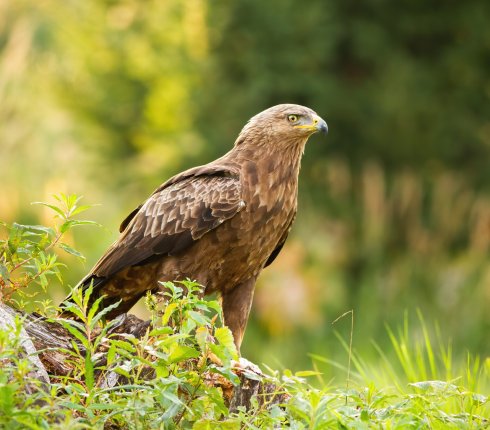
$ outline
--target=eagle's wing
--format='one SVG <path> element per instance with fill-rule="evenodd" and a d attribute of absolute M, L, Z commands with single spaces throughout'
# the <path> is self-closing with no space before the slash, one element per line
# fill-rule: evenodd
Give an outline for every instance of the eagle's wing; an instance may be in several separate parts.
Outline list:
<path fill-rule="evenodd" d="M 155 191 L 146 202 L 130 214 L 123 222 L 121 236 L 97 263 L 86 280 L 96 278 L 107 278 L 127 267 L 143 264 L 158 256 L 175 255 L 185 250 L 201 237 L 238 213 L 245 205 L 241 198 L 241 187 L 239 175 L 235 172 L 213 168 L 197 168 L 179 175 L 168 181 Z"/>

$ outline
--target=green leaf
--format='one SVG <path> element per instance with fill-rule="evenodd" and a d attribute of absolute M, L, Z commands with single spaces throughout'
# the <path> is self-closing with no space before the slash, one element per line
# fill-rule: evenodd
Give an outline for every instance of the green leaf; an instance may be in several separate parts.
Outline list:
<path fill-rule="evenodd" d="M 180 332 L 185 334 L 189 334 L 195 329 L 197 325 L 194 319 L 190 318 L 185 318 L 179 330 Z"/>
<path fill-rule="evenodd" d="M 173 302 L 175 303 L 169 303 L 166 307 L 164 313 L 162 317 L 162 323 L 163 325 L 167 325 L 173 313 L 178 309 L 179 305 L 180 304 Z"/>
<path fill-rule="evenodd" d="M 173 344 L 178 342 L 181 340 L 186 339 L 190 337 L 190 335 L 185 333 L 176 333 L 162 339 L 159 339 L 158 342 L 159 347 L 163 348 L 168 347 L 169 347 Z"/>
<path fill-rule="evenodd" d="M 207 327 L 199 327 L 196 329 L 195 336 L 196 340 L 201 350 L 201 351 L 205 352 L 206 350 L 207 343 L 209 342 L 209 331 Z"/>
<path fill-rule="evenodd" d="M 154 329 L 150 331 L 149 335 L 153 337 L 158 337 L 164 335 L 169 335 L 173 333 L 173 329 L 170 327 L 167 326 L 163 327 L 159 327 Z"/>
<path fill-rule="evenodd" d="M 239 430 L 243 427 L 239 419 L 226 419 L 226 421 L 220 420 L 214 420 L 203 419 L 196 421 L 193 425 L 192 430 Z"/>
<path fill-rule="evenodd" d="M 295 376 L 298 377 L 302 377 L 317 376 L 323 374 L 320 372 L 308 370 L 306 371 L 301 371 L 295 372 Z"/>
<path fill-rule="evenodd" d="M 78 251 L 75 249 L 64 243 L 60 243 L 59 246 L 62 249 L 66 252 L 84 261 L 86 260 L 86 259 L 83 254 L 82 254 Z"/>
<path fill-rule="evenodd" d="M 437 380 L 433 380 L 429 381 L 423 381 L 411 383 L 408 385 L 424 391 L 432 390 L 437 391 L 452 391 L 457 392 L 457 387 L 449 382 Z"/>
<path fill-rule="evenodd" d="M 121 300 L 119 300 L 119 301 L 108 306 L 103 309 L 91 320 L 91 327 L 93 328 L 98 321 L 103 317 L 109 313 L 109 312 L 118 307 L 121 302 Z M 96 300 L 99 301 L 99 299 Z"/>
<path fill-rule="evenodd" d="M 11 236 L 18 240 L 26 240 L 26 237 L 37 237 L 43 234 L 54 234 L 54 231 L 50 228 L 38 225 L 27 225 L 21 224 L 14 222 L 12 225 Z M 34 242 L 27 240 L 28 243 L 35 244 Z"/>
<path fill-rule="evenodd" d="M 225 377 L 231 382 L 235 385 L 241 384 L 240 383 L 240 379 L 230 368 L 218 366 L 210 366 L 209 371 L 210 369 L 210 372 L 219 374 Z M 248 378 L 251 379 L 253 378 Z"/>
<path fill-rule="evenodd" d="M 179 398 L 178 396 L 169 391 L 165 390 L 161 392 L 162 396 L 168 400 L 172 403 L 176 405 L 183 406 L 184 404 Z"/>
<path fill-rule="evenodd" d="M 67 231 L 76 226 L 83 225 L 91 225 L 100 226 L 100 224 L 94 221 L 84 220 L 76 220 L 70 219 L 66 221 L 60 226 L 60 232 L 63 233 L 67 232 Z"/>
<path fill-rule="evenodd" d="M 60 402 L 60 405 L 68 409 L 71 409 L 80 411 L 84 412 L 86 409 L 86 407 L 80 404 L 68 401 L 64 402 Z"/>
<path fill-rule="evenodd" d="M 235 345 L 233 336 L 230 329 L 225 326 L 215 329 L 215 336 L 219 343 L 225 347 L 229 352 L 233 360 L 238 360 L 238 352 Z"/>
<path fill-rule="evenodd" d="M 54 205 L 43 202 L 33 202 L 30 204 L 37 205 L 42 205 L 47 207 L 53 210 L 54 211 L 63 218 L 65 218 L 65 212 L 60 208 Z"/>
<path fill-rule="evenodd" d="M 13 384 L 3 385 L 3 383 L 0 387 L 0 412 L 8 416 L 12 411 L 15 405 L 14 400 L 14 394 L 18 388 L 18 384 Z"/>
<path fill-rule="evenodd" d="M 9 281 L 10 277 L 10 275 L 9 271 L 5 265 L 0 263 L 0 278 L 1 278 L 5 281 Z"/>
<path fill-rule="evenodd" d="M 201 313 L 194 311 L 188 311 L 187 313 L 189 317 L 193 320 L 199 325 L 203 326 L 207 324 L 209 322 L 208 321 Z"/>
<path fill-rule="evenodd" d="M 55 235 L 55 232 L 53 228 L 44 226 L 42 225 L 23 225 L 22 227 L 26 229 L 26 230 L 43 233 L 51 237 Z"/>
<path fill-rule="evenodd" d="M 172 419 L 178 414 L 182 407 L 187 407 L 179 400 L 180 403 L 173 402 L 173 404 L 165 410 L 165 411 L 161 416 L 161 421 L 164 422 L 168 421 Z M 163 391 L 165 392 L 162 393 L 163 397 L 168 398 L 170 401 L 170 397 L 173 396 L 177 398 L 178 400 L 178 397 L 174 396 L 172 393 Z"/>
<path fill-rule="evenodd" d="M 87 349 L 89 348 L 89 344 L 84 332 L 84 328 L 83 325 L 75 321 L 69 320 L 63 320 L 59 319 L 58 321 L 76 338 L 80 341 L 83 346 Z"/>
<path fill-rule="evenodd" d="M 220 319 L 221 318 L 222 308 L 221 304 L 218 301 L 214 300 L 208 300 L 210 301 L 206 301 L 206 307 L 215 311 L 220 315 Z"/>
<path fill-rule="evenodd" d="M 212 343 L 208 343 L 208 346 L 211 351 L 212 352 L 220 359 L 222 363 L 228 363 L 230 362 L 232 357 L 231 356 L 230 352 L 227 348 L 222 345 L 217 345 Z"/>
<path fill-rule="evenodd" d="M 80 200 L 82 197 L 75 194 L 71 194 L 67 195 L 63 193 L 56 194 L 52 196 L 65 206 L 67 210 L 67 212 L 71 212 L 71 211 L 76 205 Z"/>
<path fill-rule="evenodd" d="M 102 389 L 99 389 L 99 393 L 106 393 L 114 391 L 129 390 L 143 390 L 149 388 L 145 385 L 129 384 L 125 384 L 123 385 L 119 385 Z"/>
<path fill-rule="evenodd" d="M 94 370 L 92 358 L 91 354 L 87 351 L 85 358 L 85 382 L 90 392 L 94 387 Z"/>
<path fill-rule="evenodd" d="M 182 361 L 193 358 L 196 358 L 200 356 L 200 353 L 194 348 L 184 345 L 174 344 L 172 349 L 168 358 L 168 363 L 174 363 Z"/>
<path fill-rule="evenodd" d="M 111 341 L 111 348 L 114 347 L 115 349 L 115 353 L 119 353 L 123 351 L 126 351 L 132 354 L 134 354 L 136 350 L 134 345 L 128 341 L 125 340 L 113 339 Z"/>
<path fill-rule="evenodd" d="M 88 310 L 87 314 L 86 321 L 90 328 L 92 329 L 95 327 L 95 323 L 93 323 L 92 319 L 93 319 L 95 314 L 96 314 L 103 299 L 102 295 L 101 297 L 99 297 L 93 302 Z M 86 305 L 88 306 L 88 302 Z"/>
<path fill-rule="evenodd" d="M 81 320 L 85 319 L 85 316 L 81 310 L 78 304 L 71 302 L 68 301 L 63 303 L 59 306 L 65 311 L 68 311 L 73 314 L 77 316 Z M 71 322 L 73 321 L 71 320 L 67 320 Z"/>
<path fill-rule="evenodd" d="M 131 376 L 127 368 L 127 366 L 122 365 L 117 367 L 116 366 L 113 371 L 129 379 L 131 378 Z"/>
<path fill-rule="evenodd" d="M 361 421 L 363 421 L 368 422 L 369 420 L 369 415 L 368 411 L 364 409 L 364 410 L 361 411 L 360 417 Z"/>
<path fill-rule="evenodd" d="M 81 205 L 79 206 L 78 206 L 70 212 L 70 216 L 74 216 L 91 208 L 92 207 L 97 206 L 95 205 Z"/>

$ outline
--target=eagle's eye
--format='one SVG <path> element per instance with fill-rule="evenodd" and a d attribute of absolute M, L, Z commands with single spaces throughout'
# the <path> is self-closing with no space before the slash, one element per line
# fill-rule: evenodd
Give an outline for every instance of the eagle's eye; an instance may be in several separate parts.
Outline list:
<path fill-rule="evenodd" d="M 298 121 L 298 115 L 290 114 L 292 115 L 288 115 L 288 118 L 287 116 L 289 122 L 293 123 Z"/>

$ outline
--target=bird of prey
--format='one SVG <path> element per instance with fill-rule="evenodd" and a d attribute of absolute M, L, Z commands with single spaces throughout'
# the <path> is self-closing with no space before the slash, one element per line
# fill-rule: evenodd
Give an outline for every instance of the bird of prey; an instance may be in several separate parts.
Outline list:
<path fill-rule="evenodd" d="M 121 300 L 118 307 L 109 313 L 108 319 L 128 311 L 148 290 L 158 291 L 158 281 L 195 280 L 204 287 L 203 294 L 219 292 L 221 296 L 224 321 L 231 331 L 238 351 L 242 342 L 252 302 L 256 280 L 262 270 L 274 261 L 284 244 L 296 215 L 299 171 L 301 158 L 308 138 L 315 132 L 327 132 L 327 123 L 310 109 L 299 105 L 281 104 L 270 108 L 251 118 L 241 131 L 232 149 L 220 158 L 208 164 L 189 169 L 171 178 L 157 188 L 145 202 L 128 215 L 120 227 L 121 235 L 99 260 L 88 275 L 79 284 L 83 288 L 93 285 L 92 301 L 104 295 L 103 307 Z"/>

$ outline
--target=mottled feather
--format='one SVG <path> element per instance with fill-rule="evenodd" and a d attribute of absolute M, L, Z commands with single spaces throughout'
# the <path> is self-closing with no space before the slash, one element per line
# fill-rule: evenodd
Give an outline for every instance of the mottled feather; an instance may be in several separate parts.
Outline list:
<path fill-rule="evenodd" d="M 151 258 L 167 255 L 176 255 L 184 251 L 206 233 L 215 228 L 244 208 L 245 204 L 241 199 L 241 185 L 238 177 L 228 170 L 206 169 L 200 168 L 193 174 L 184 174 L 170 180 L 154 192 L 147 201 L 133 212 L 129 221 L 125 220 L 122 235 L 119 239 L 97 263 L 92 270 L 92 274 L 98 277 L 108 278 L 125 267 L 144 264 Z"/>

